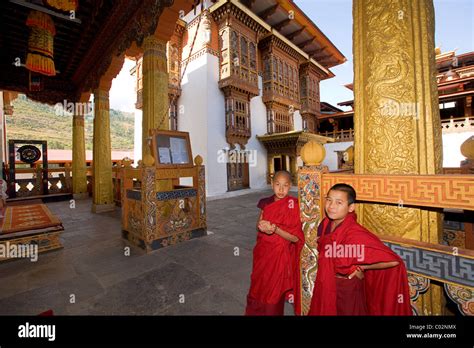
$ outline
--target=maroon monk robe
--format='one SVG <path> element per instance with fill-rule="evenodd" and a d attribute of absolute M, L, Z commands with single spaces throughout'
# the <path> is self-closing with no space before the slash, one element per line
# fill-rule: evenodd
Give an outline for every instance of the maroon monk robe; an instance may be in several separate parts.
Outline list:
<path fill-rule="evenodd" d="M 358 315 L 412 315 L 406 269 L 403 260 L 380 240 L 379 238 L 357 223 L 357 217 L 355 213 L 350 213 L 332 233 L 322 235 L 318 241 L 318 270 L 309 315 L 345 315 L 349 314 Z M 355 277 L 350 280 L 336 277 L 336 275 L 347 276 L 353 272 L 356 265 L 364 265 L 392 261 L 398 261 L 399 265 L 391 268 L 376 270 L 366 270 L 362 281 Z M 347 253 L 341 257 L 334 253 L 339 245 L 344 246 L 360 246 L 362 251 L 361 255 L 351 255 Z M 326 231 L 330 220 L 326 217 L 322 222 L 322 231 Z M 361 296 L 363 301 L 365 297 L 365 304 L 360 302 Z"/>
<path fill-rule="evenodd" d="M 258 231 L 256 245 L 253 251 L 253 266 L 251 278 L 251 284 L 247 299 L 246 315 L 283 315 L 285 296 L 291 291 L 293 295 L 295 314 L 299 315 L 301 311 L 300 272 L 300 255 L 304 242 L 304 235 L 302 230 L 298 200 L 291 196 L 275 201 L 274 196 L 261 200 L 258 205 L 263 211 L 262 219 L 266 220 L 298 238 L 298 242 L 293 243 L 283 238 L 275 233 L 270 235 Z"/>

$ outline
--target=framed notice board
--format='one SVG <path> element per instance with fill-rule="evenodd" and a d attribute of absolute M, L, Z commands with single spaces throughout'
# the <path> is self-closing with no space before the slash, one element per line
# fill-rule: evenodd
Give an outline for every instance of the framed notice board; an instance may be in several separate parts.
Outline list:
<path fill-rule="evenodd" d="M 152 151 L 155 161 L 156 168 L 180 168 L 193 167 L 193 160 L 189 136 L 188 132 L 161 130 L 152 130 Z"/>

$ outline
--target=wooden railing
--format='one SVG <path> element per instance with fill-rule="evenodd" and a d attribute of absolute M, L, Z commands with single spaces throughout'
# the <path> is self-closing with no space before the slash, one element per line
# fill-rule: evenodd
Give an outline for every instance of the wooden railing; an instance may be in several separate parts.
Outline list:
<path fill-rule="evenodd" d="M 452 117 L 448 120 L 442 120 L 441 127 L 442 125 L 442 132 L 445 133 L 452 133 L 469 132 L 474 132 L 474 116 L 466 116 L 468 117 L 460 118 L 454 118 Z"/>
<path fill-rule="evenodd" d="M 63 194 L 72 193 L 72 174 L 71 176 L 72 168 L 68 165 L 64 167 L 52 168 L 46 169 L 47 173 L 47 192 L 44 192 L 43 177 L 44 169 L 40 167 L 32 168 L 18 168 L 15 172 L 15 194 L 12 195 L 10 191 L 10 196 L 16 196 L 18 198 L 38 196 L 49 194 L 51 195 L 56 194 Z"/>
<path fill-rule="evenodd" d="M 451 117 L 450 119 L 441 121 L 442 133 L 447 133 L 474 132 L 474 116 L 466 116 L 457 118 Z M 354 141 L 354 131 L 351 127 L 350 129 L 343 129 L 335 131 L 328 131 L 319 133 L 320 135 L 334 138 L 336 143 L 337 142 Z"/>
<path fill-rule="evenodd" d="M 44 169 L 38 165 L 36 168 L 17 168 L 15 171 L 15 194 L 16 198 L 22 198 L 40 196 L 59 194 L 73 194 L 72 173 L 72 168 L 69 161 L 65 161 L 63 166 L 47 169 L 48 177 L 48 191 L 44 192 L 42 181 Z M 117 161 L 112 168 L 113 191 L 115 203 L 120 207 L 121 197 L 120 189 L 121 175 L 121 161 Z M 91 165 L 86 167 L 87 187 L 89 196 L 92 196 L 93 182 L 93 173 Z M 7 177 L 7 182 L 11 179 Z M 13 194 L 9 196 L 13 199 Z"/>
<path fill-rule="evenodd" d="M 346 130 L 343 129 L 335 131 L 328 131 L 319 133 L 320 135 L 328 137 L 331 137 L 335 139 L 335 142 L 340 142 L 353 141 L 354 139 L 354 131 L 351 127 L 350 129 Z"/>

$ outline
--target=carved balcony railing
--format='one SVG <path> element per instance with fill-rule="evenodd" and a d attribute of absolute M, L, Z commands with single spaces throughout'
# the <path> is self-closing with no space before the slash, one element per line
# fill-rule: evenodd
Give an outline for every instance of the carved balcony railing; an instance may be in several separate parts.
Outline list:
<path fill-rule="evenodd" d="M 227 126 L 226 129 L 226 136 L 229 137 L 241 137 L 248 138 L 251 136 L 251 132 L 250 128 L 244 126 L 240 127 L 236 126 Z"/>
<path fill-rule="evenodd" d="M 354 139 L 354 131 L 352 128 L 347 130 L 341 129 L 342 130 L 332 131 L 320 132 L 319 134 L 323 136 L 335 138 L 335 142 L 340 142 L 353 141 Z"/>

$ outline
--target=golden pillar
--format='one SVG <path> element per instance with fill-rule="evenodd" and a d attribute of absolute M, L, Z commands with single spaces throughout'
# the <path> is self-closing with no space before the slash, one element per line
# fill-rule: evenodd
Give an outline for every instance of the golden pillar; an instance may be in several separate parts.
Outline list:
<path fill-rule="evenodd" d="M 93 192 L 93 202 L 92 211 L 96 213 L 104 212 L 114 210 L 115 206 L 113 197 L 112 180 L 112 168 L 111 151 L 110 128 L 109 103 L 109 91 L 102 87 L 98 87 L 94 92 L 94 116 L 93 139 L 93 175 L 94 179 Z"/>
<path fill-rule="evenodd" d="M 143 61 L 142 65 L 143 73 L 143 105 L 142 109 L 143 113 L 142 126 L 142 158 L 144 166 L 151 166 L 154 162 L 150 148 L 150 130 L 154 129 L 169 130 L 169 102 L 168 87 L 169 81 L 167 68 L 166 45 L 167 42 L 152 35 L 144 39 L 143 46 Z M 172 180 L 167 179 L 163 180 L 156 180 L 156 191 L 168 191 L 173 189 L 173 184 Z"/>
<path fill-rule="evenodd" d="M 436 77 L 434 37 L 434 9 L 432 0 L 358 0 L 353 2 L 354 80 L 355 108 L 355 174 L 440 174 L 442 167 L 442 146 Z M 360 205 L 358 212 L 360 222 L 379 235 L 394 236 L 438 244 L 442 230 L 442 215 L 438 212 L 404 207 L 401 200 L 397 206 L 370 204 Z M 430 290 L 421 300 L 423 314 L 441 314 L 442 288 L 432 284 Z"/>
<path fill-rule="evenodd" d="M 90 112 L 89 107 L 89 94 L 84 94 L 80 99 L 80 103 L 76 105 L 73 117 L 73 131 L 72 154 L 72 175 L 73 195 L 75 199 L 82 199 L 88 197 L 87 182 L 86 153 L 84 127 L 84 115 Z"/>
<path fill-rule="evenodd" d="M 169 129 L 169 115 L 168 79 L 166 49 L 166 41 L 161 40 L 152 35 L 145 38 L 143 44 L 143 61 L 142 65 L 143 73 L 143 99 L 142 142 L 142 158 L 145 162 L 146 155 L 150 155 L 149 135 L 149 131 L 153 129 Z"/>

